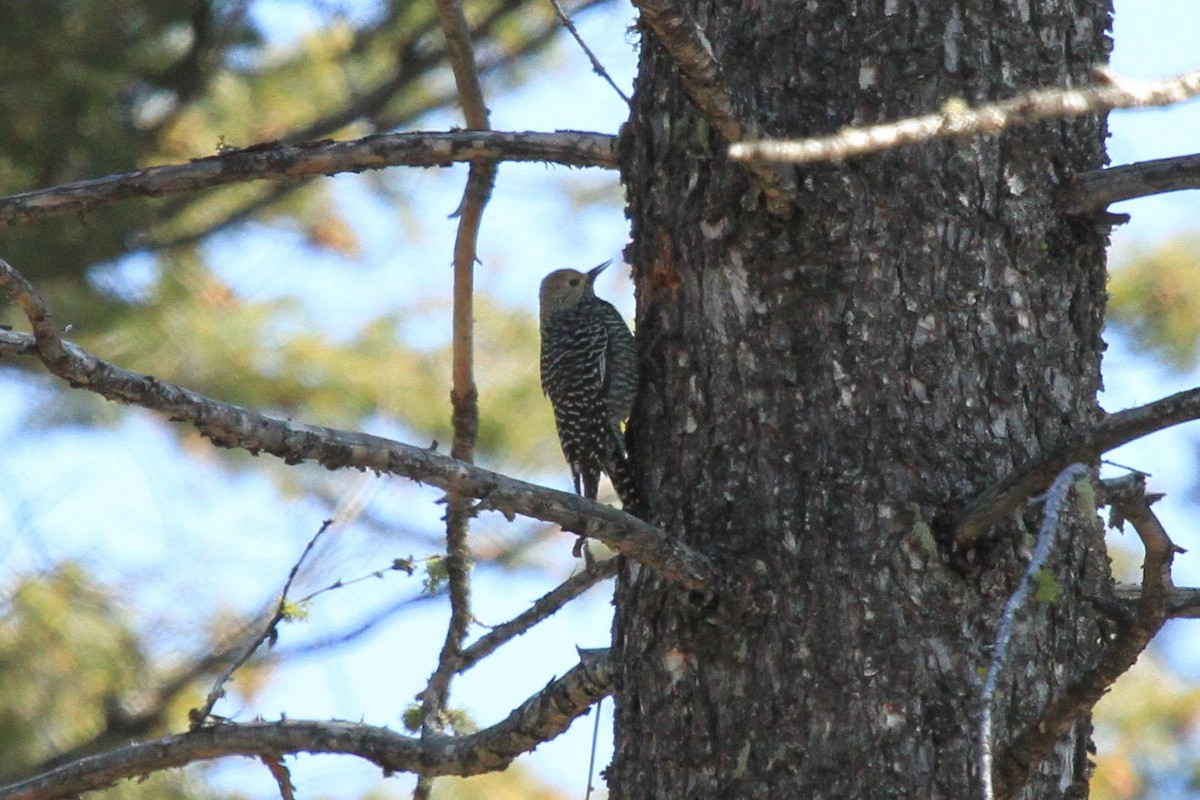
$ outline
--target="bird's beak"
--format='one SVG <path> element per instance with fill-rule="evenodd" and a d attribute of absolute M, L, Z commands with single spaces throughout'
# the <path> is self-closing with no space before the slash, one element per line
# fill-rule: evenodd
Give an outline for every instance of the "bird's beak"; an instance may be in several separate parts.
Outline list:
<path fill-rule="evenodd" d="M 595 278 L 606 268 L 612 263 L 612 260 L 610 259 L 589 270 L 586 274 L 588 276 L 589 282 L 594 282 Z"/>

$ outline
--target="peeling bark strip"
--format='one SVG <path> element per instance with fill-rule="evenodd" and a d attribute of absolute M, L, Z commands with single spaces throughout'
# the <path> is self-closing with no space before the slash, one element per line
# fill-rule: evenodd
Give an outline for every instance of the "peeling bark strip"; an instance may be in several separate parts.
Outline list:
<path fill-rule="evenodd" d="M 581 663 L 528 699 L 501 722 L 470 736 L 418 739 L 384 728 L 358 723 L 331 721 L 282 721 L 225 724 L 136 744 L 90 757 L 0 789 L 0 800 L 54 800 L 109 786 L 123 779 L 134 778 L 201 760 L 232 756 L 279 756 L 283 754 L 317 753 L 355 755 L 375 764 L 387 774 L 404 771 L 426 776 L 449 775 L 473 775 L 505 768 L 514 758 L 563 733 L 577 717 L 587 713 L 593 704 L 611 692 L 612 669 L 604 654 L 589 654 Z"/>
<path fill-rule="evenodd" d="M 1068 179 L 1103 165 L 1104 122 L 1096 115 L 1022 125 L 1001 135 L 894 149 L 866 161 L 796 167 L 796 197 L 784 216 L 764 215 L 740 166 L 713 155 L 723 144 L 715 125 L 689 94 L 671 44 L 644 36 L 632 115 L 619 141 L 633 235 L 625 257 L 635 270 L 643 382 L 630 428 L 631 456 L 642 468 L 658 524 L 731 569 L 744 603 L 695 602 L 646 571 L 626 570 L 618 578 L 614 655 L 618 662 L 615 759 L 608 771 L 611 797 L 701 800 L 718 797 L 978 799 L 978 687 L 1005 601 L 1022 579 L 1028 521 L 1014 514 L 999 520 L 994 544 L 969 563 L 949 563 L 929 527 L 943 509 L 979 494 L 1041 453 L 1054 451 L 1096 423 L 1104 300 L 1104 236 L 1093 223 L 1065 213 L 1058 190 Z M 841 3 L 674 0 L 708 45 L 741 123 L 795 139 L 910 117 L 959 98 L 974 108 L 1039 87 L 1086 85 L 1106 56 L 1107 4 L 1090 0 L 1044 0 L 1024 19 L 1021 3 L 857 3 L 851 15 Z M 1087 598 L 1109 596 L 1110 574 L 1098 520 L 1071 505 L 1044 576 L 1060 590 L 1058 601 L 1031 603 L 996 691 L 994 740 L 1008 743 L 1103 650 L 1099 612 Z M 1073 720 L 1044 760 L 1028 764 L 1028 798 L 1087 791 L 1087 716 Z"/>
<path fill-rule="evenodd" d="M 1005 605 L 992 649 L 992 656 L 981 694 L 980 737 L 980 770 L 983 788 L 984 800 L 995 800 L 993 781 L 993 765 L 995 758 L 992 725 L 996 689 L 1000 678 L 1008 663 L 1012 638 L 1018 614 L 1022 612 L 1035 588 L 1037 574 L 1042 570 L 1053 551 L 1059 529 L 1059 521 L 1066 510 L 1066 503 L 1076 481 L 1089 475 L 1089 467 L 1077 463 L 1069 466 L 1056 478 L 1045 497 L 1042 520 L 1034 552 L 1015 590 Z M 1006 789 L 1001 796 L 1006 798 L 1009 794 Z M 1065 727 L 1059 733 L 1066 733 Z"/>
<path fill-rule="evenodd" d="M 499 161 L 540 161 L 579 167 L 615 168 L 615 137 L 607 134 L 570 131 L 549 133 L 523 132 L 460 131 L 445 133 L 407 133 L 375 135 L 349 141 L 321 141 L 299 144 L 264 143 L 182 164 L 154 167 L 0 198 L 0 228 L 65 214 L 83 211 L 102 204 L 135 197 L 157 197 L 259 179 L 301 178 L 398 166 L 441 167 L 484 159 Z"/>

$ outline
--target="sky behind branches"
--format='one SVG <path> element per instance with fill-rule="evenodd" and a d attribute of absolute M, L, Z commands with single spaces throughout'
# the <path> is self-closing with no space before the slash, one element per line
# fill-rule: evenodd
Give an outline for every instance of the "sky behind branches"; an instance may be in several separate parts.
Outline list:
<path fill-rule="evenodd" d="M 0 480 L 15 489 L 0 506 L 0 522 L 16 536 L 0 546 L 0 577 L 70 556 L 83 560 L 103 579 L 139 587 L 138 606 L 171 620 L 181 604 L 252 611 L 275 596 L 299 552 L 323 519 L 325 507 L 299 496 L 282 497 L 272 480 L 252 470 L 230 471 L 214 453 L 193 450 L 185 458 L 179 440 L 148 414 L 134 411 L 112 429 L 15 430 L 47 389 L 24 374 L 0 380 Z M 467 169 L 393 171 L 415 201 L 399 208 L 383 206 L 362 188 L 362 175 L 331 178 L 363 247 L 358 261 L 307 248 L 299 234 L 255 223 L 234 229 L 205 244 L 209 260 L 237 293 L 250 301 L 298 295 L 333 336 L 349 336 L 361 320 L 415 305 L 402 330 L 414 343 L 432 346 L 448 339 L 453 219 Z M 566 169 L 568 189 L 547 180 L 548 166 L 504 163 L 481 230 L 477 291 L 535 314 L 537 282 L 551 269 L 618 260 L 628 234 L 615 173 Z M 326 659 L 308 659 L 283 669 L 254 707 L 217 706 L 216 713 L 237 717 L 345 718 L 399 727 L 399 716 L 433 669 L 448 613 L 443 601 L 425 602 Z M 575 647 L 603 647 L 609 639 L 609 588 L 602 586 L 456 681 L 451 705 L 468 707 L 480 725 L 490 724 L 576 662 Z M 505 130 L 581 129 L 615 133 L 625 116 L 624 105 L 565 36 L 528 84 L 511 91 L 485 79 L 494 128 Z M 1200 4 L 1190 0 L 1117 0 L 1113 69 L 1121 78 L 1164 78 L 1200 66 L 1194 35 L 1200 28 Z M 1179 543 L 1193 552 L 1176 560 L 1179 584 L 1200 586 L 1200 540 L 1189 531 L 1196 472 L 1196 427 L 1192 424 L 1155 435 L 1112 454 L 1111 459 L 1153 472 L 1152 487 L 1170 494 L 1158 509 Z M 1112 114 L 1110 152 L 1114 165 L 1200 150 L 1200 101 L 1177 108 Z M 307 621 L 283 628 L 279 647 L 287 648 L 351 626 L 374 610 L 419 593 L 419 580 L 392 575 L 323 596 Z M 487 623 L 507 620 L 571 571 L 570 536 L 535 556 L 542 568 L 505 573 L 484 569 L 475 576 L 476 613 Z M 1131 352 L 1119 337 L 1109 336 L 1103 404 L 1109 411 L 1136 405 L 1200 382 Z M 1198 227 L 1200 191 L 1122 203 L 1113 209 L 1133 216 L 1114 236 L 1115 262 L 1128 251 Z M 365 490 L 372 514 L 440 536 L 438 493 L 394 478 L 378 479 L 347 473 L 341 478 L 346 496 Z M 393 552 L 380 538 L 349 528 L 334 531 L 318 552 L 300 593 L 342 578 L 352 578 L 417 552 Z M 629 91 L 637 58 L 626 31 L 633 13 L 624 5 L 583 16 L 580 31 L 619 85 Z M 563 790 L 582 797 L 592 725 L 591 716 L 526 760 Z M 293 777 L 305 796 L 347 796 L 374 783 L 379 772 L 348 758 L 293 758 Z M 282 1 L 258 6 L 260 22 L 282 47 L 320 20 L 298 12 L 303 4 Z M 277 787 L 262 767 L 235 760 L 223 763 L 216 775 L 223 786 L 261 799 L 277 796 Z M 1200 679 L 1198 624 L 1172 623 L 1163 645 L 1175 669 Z M 599 291 L 632 318 L 632 293 L 627 269 L 607 271 Z M 132 256 L 111 269 L 133 291 L 148 272 L 146 257 Z M 194 631 L 162 630 L 163 652 L 186 652 L 200 644 Z M 606 764 L 611 748 L 611 704 L 605 703 L 598 764 Z M 494 514 L 480 521 L 479 537 L 513 535 Z M 518 476 L 569 490 L 566 467 L 548 474 Z M 369 431 L 408 440 L 403 429 L 378 419 Z M 456 114 L 429 118 L 426 129 L 445 129 L 461 123 Z M 410 782 L 404 777 L 385 784 L 391 793 L 404 793 Z M 528 357 L 529 380 L 537 380 L 536 352 Z M 619 200 L 580 205 L 587 195 Z"/>

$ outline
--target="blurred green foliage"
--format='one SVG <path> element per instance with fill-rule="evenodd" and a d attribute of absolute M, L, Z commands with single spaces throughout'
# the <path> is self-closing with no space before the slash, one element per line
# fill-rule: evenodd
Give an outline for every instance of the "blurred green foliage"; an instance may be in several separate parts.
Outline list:
<path fill-rule="evenodd" d="M 515 764 L 502 773 L 492 773 L 469 778 L 444 777 L 436 780 L 432 794 L 433 800 L 565 800 L 568 796 L 547 786 L 539 784 L 528 770 Z M 607 795 L 602 789 L 592 795 L 599 800 Z"/>
<path fill-rule="evenodd" d="M 1131 800 L 1135 798 L 1168 797 L 1180 772 L 1192 771 L 1191 789 L 1200 789 L 1200 776 L 1192 745 L 1200 731 L 1200 688 L 1178 679 L 1152 650 L 1143 654 L 1135 666 L 1121 678 L 1096 707 L 1094 718 L 1099 749 L 1096 772 L 1091 785 L 1093 800 Z"/>
<path fill-rule="evenodd" d="M 1109 320 L 1128 333 L 1137 348 L 1153 353 L 1178 370 L 1188 370 L 1196 366 L 1200 352 L 1200 238 L 1189 236 L 1168 241 L 1150 250 L 1135 253 L 1111 274 L 1109 286 L 1111 299 Z"/>
<path fill-rule="evenodd" d="M 203 698 L 194 682 L 187 682 L 172 691 L 156 693 L 155 689 L 170 684 L 173 674 L 166 664 L 156 664 L 132 625 L 132 617 L 112 588 L 96 584 L 80 564 L 63 563 L 49 573 L 19 577 L 4 587 L 0 612 L 0 730 L 0 784 L 17 777 L 65 752 L 86 753 L 90 744 L 123 744 L 122 729 L 155 736 L 177 728 L 189 709 Z M 190 772 L 170 771 L 156 774 L 145 782 L 123 782 L 103 794 L 116 798 L 209 798 L 221 796 L 206 788 Z"/>
<path fill-rule="evenodd" d="M 270 3 L 239 0 L 123 0 L 119 2 L 0 0 L 0 46 L 23 57 L 0 60 L 0 195 L 213 154 L 220 146 L 244 146 L 265 141 L 350 137 L 415 126 L 426 113 L 455 107 L 456 100 L 433 0 L 298 4 L 322 23 L 294 39 L 272 39 L 260 13 Z M 226 401 L 326 425 L 356 428 L 373 417 L 399 424 L 419 440 L 449 442 L 449 348 L 413 345 L 401 335 L 406 318 L 425 312 L 417 304 L 358 321 L 354 335 L 333 338 L 295 296 L 252 302 L 224 284 L 203 245 L 210 235 L 249 220 L 302 236 L 310 249 L 338 254 L 348 283 L 356 280 L 358 233 L 336 205 L 326 180 L 280 182 L 262 181 L 162 199 L 119 203 L 78 216 L 54 218 L 4 230 L 3 255 L 46 295 L 57 319 L 72 326 L 71 337 L 104 358 Z M 506 466 L 528 466 L 556 458 L 549 407 L 536 388 L 537 333 L 531 310 L 506 310 L 479 298 L 477 380 L 481 390 L 480 457 L 504 454 Z M 528 74 L 523 59 L 562 31 L 551 5 L 537 0 L 475 0 L 466 6 L 483 72 L 512 84 Z M 115 406 L 69 396 L 38 414 L 43 425 L 90 415 L 93 422 L 113 417 Z M 149 258 L 148 284 L 130 292 L 104 271 L 114 260 L 135 252 Z M 371 176 L 359 184 L 391 203 L 408 203 L 397 180 Z M 300 275 L 307 267 L 299 258 L 280 267 Z M 606 1 L 582 0 L 575 10 Z M 23 327 L 11 308 L 6 320 Z"/>
<path fill-rule="evenodd" d="M 416 127 L 429 112 L 456 111 L 456 96 L 433 0 L 274 3 L 261 0 L 0 0 L 0 196 L 209 155 L 221 147 L 356 136 Z M 354 428 L 392 424 L 421 444 L 450 441 L 448 311 L 420 301 L 357 317 L 333 336 L 298 293 L 260 299 L 243 296 L 223 279 L 208 240 L 245 222 L 303 243 L 315 257 L 334 255 L 347 283 L 362 279 L 359 233 L 322 180 L 249 183 L 154 200 L 130 201 L 3 230 L 2 255 L 36 285 L 72 338 L 107 360 L 248 408 L 325 425 Z M 138 630 L 139 617 L 122 605 L 124 592 L 98 585 L 83 566 L 68 561 L 37 575 L 10 575 L 0 595 L 0 779 L 17 777 L 60 757 L 180 729 L 213 676 L 154 650 L 155 632 Z M 481 395 L 480 457 L 528 467 L 559 458 L 550 410 L 537 384 L 537 331 L 532 306 L 513 310 L 479 296 L 477 303 L 477 380 Z M 473 0 L 465 5 L 483 73 L 510 86 L 531 74 L 523 59 L 562 33 L 553 7 L 542 0 Z M 26 418 L 40 426 L 114 421 L 121 407 L 78 392 L 63 391 Z M 109 795 L 198 799 L 215 795 L 193 783 L 203 767 L 119 784 Z M 406 194 L 406 174 L 378 173 L 360 177 L 360 189 L 398 207 L 397 226 L 417 199 Z M 246 700 L 269 679 L 269 670 L 251 664 L 239 670 L 236 689 Z M 447 325 L 443 336 L 408 342 L 404 334 L 435 314 Z M 286 286 L 299 283 L 309 267 L 301 257 L 277 265 Z M 266 466 L 284 487 L 299 479 L 275 462 L 240 458 L 227 463 Z M 295 14 L 304 33 L 281 35 L 269 20 Z M 240 621 L 213 617 L 213 650 Z M 132 254 L 139 255 L 136 285 L 114 266 Z M 0 320 L 27 327 L 12 308 Z M 530 786 L 510 776 L 493 785 Z M 552 796 L 513 790 L 503 796 Z M 574 10 L 609 0 L 580 0 Z M 5 368 L 37 368 L 25 361 Z"/>

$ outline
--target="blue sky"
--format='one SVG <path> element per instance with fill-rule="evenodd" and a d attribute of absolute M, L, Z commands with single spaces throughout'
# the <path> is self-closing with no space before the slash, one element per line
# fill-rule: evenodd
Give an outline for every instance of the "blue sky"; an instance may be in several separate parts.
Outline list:
<path fill-rule="evenodd" d="M 183 454 L 175 438 L 149 415 L 134 412 L 117 428 L 97 433 L 68 428 L 32 436 L 1 423 L 0 476 L 23 502 L 0 502 L 0 520 L 18 535 L 0 551 L 0 571 L 6 573 L 69 554 L 84 558 L 104 577 L 121 583 L 143 579 L 146 606 L 172 618 L 180 605 L 253 609 L 273 596 L 325 511 L 302 497 L 282 497 L 267 478 L 252 472 L 231 473 L 210 453 Z M 427 296 L 431 301 L 448 296 L 454 221 L 447 218 L 458 202 L 465 169 L 437 171 L 409 171 L 399 177 L 420 199 L 419 207 L 398 211 L 367 200 L 355 175 L 333 179 L 355 220 L 364 246 L 360 263 L 304 250 L 298 237 L 250 225 L 206 245 L 232 287 L 251 300 L 297 292 L 335 334 L 348 332 L 357 321 Z M 537 283 L 548 270 L 618 258 L 629 231 L 619 205 L 600 205 L 578 214 L 567 195 L 548 182 L 544 166 L 505 164 L 481 234 L 479 288 L 509 304 L 535 309 Z M 445 608 L 435 603 L 422 606 L 328 659 L 304 661 L 283 670 L 254 708 L 217 708 L 221 714 L 358 719 L 398 727 L 398 718 L 432 668 L 444 630 Z M 603 646 L 609 637 L 608 589 L 601 588 L 496 655 L 455 684 L 453 703 L 469 708 L 482 726 L 491 723 L 577 661 L 573 648 Z M 615 132 L 626 109 L 568 42 L 556 51 L 529 85 L 491 101 L 494 127 L 508 130 L 576 129 Z M 1117 5 L 1113 70 L 1122 77 L 1157 79 L 1200 66 L 1194 35 L 1200 28 L 1200 4 L 1190 0 L 1121 0 Z M 1194 431 L 1185 425 L 1123 449 L 1112 457 L 1155 473 L 1154 487 L 1171 493 L 1159 508 L 1182 545 L 1199 554 L 1200 545 L 1187 530 L 1196 508 L 1187 502 L 1196 475 Z M 1173 109 L 1114 113 L 1110 148 L 1113 164 L 1200 151 L 1200 102 Z M 477 612 L 487 623 L 507 620 L 573 569 L 566 537 L 561 550 L 541 555 L 543 569 L 476 575 Z M 395 575 L 326 595 L 305 623 L 284 628 L 281 646 L 299 643 L 418 589 L 417 583 Z M 1103 403 L 1110 411 L 1148 401 L 1200 381 L 1172 374 L 1111 338 Z M 1121 204 L 1133 220 L 1114 234 L 1115 253 L 1197 227 L 1200 193 L 1188 192 Z M 362 574 L 409 553 L 351 527 L 334 532 L 305 583 L 305 589 Z M 438 531 L 436 493 L 397 481 L 341 475 L 347 495 L 369 486 L 371 510 L 398 524 Z M 631 83 L 635 54 L 625 32 L 632 14 L 625 7 L 585 16 L 579 29 L 623 88 Z M 572 793 L 583 794 L 591 718 L 527 759 L 542 775 Z M 375 780 L 377 772 L 348 758 L 294 759 L 294 777 L 305 796 L 341 795 Z M 220 767 L 221 782 L 255 797 L 276 797 L 277 791 L 264 770 L 234 761 Z M 0 383 L 0 420 L 20 420 L 42 391 L 22 379 Z M 1175 624 L 1165 645 L 1175 667 L 1200 675 L 1185 656 L 1196 647 L 1192 625 Z M 600 290 L 632 315 L 632 295 L 626 272 L 610 269 Z M 612 173 L 572 171 L 568 179 L 577 185 L 618 191 Z M 185 651 L 199 634 L 179 629 L 163 635 L 163 649 Z M 269 24 L 304 29 L 294 3 L 283 3 Z M 1177 560 L 1179 583 L 1200 584 L 1200 567 L 1190 555 Z M 606 708 L 598 763 L 606 764 L 612 741 Z M 307 264 L 301 277 L 274 266 L 299 257 Z M 565 470 L 536 479 L 569 489 Z M 431 328 L 444 336 L 450 325 L 434 311 Z M 458 123 L 449 113 L 426 127 L 437 129 Z M 397 794 L 408 786 L 402 778 L 385 784 Z M 38 469 L 44 464 L 62 465 L 54 476 Z M 190 565 L 163 576 L 164 564 Z M 536 375 L 535 354 L 530 353 L 530 379 Z"/>

